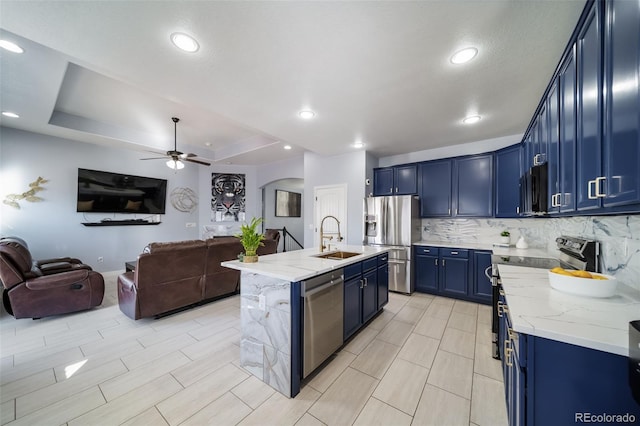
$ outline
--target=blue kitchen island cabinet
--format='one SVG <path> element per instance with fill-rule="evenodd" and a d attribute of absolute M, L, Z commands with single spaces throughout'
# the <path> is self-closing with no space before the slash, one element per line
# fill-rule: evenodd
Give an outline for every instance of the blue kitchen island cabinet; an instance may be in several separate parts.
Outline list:
<path fill-rule="evenodd" d="M 343 334 L 345 342 L 350 337 L 377 313 L 385 304 L 378 304 L 379 293 L 385 291 L 379 288 L 378 283 L 379 268 L 388 270 L 388 256 L 387 254 L 372 258 L 344 267 L 344 327 Z M 382 296 L 388 300 L 388 275 L 387 280 L 383 282 L 383 287 L 386 285 L 387 294 Z M 384 260 L 378 258 L 384 257 Z"/>
<path fill-rule="evenodd" d="M 520 209 L 520 200 L 519 181 L 522 174 L 520 165 L 521 161 L 520 155 L 521 153 L 519 145 L 514 145 L 495 152 L 495 217 L 500 218 L 515 218 L 519 217 Z"/>
<path fill-rule="evenodd" d="M 473 269 L 474 275 L 472 281 L 473 285 L 469 295 L 473 299 L 479 302 L 490 303 L 492 296 L 492 290 L 491 269 L 492 265 L 491 258 L 492 253 L 489 251 L 477 251 L 473 250 Z"/>

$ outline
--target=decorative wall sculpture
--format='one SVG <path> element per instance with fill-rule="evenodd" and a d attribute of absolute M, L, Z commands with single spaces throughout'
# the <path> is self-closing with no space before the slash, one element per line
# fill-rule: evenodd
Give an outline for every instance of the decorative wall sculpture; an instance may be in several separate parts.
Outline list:
<path fill-rule="evenodd" d="M 49 181 L 41 177 L 37 177 L 36 181 L 29 183 L 30 190 L 26 191 L 21 194 L 8 194 L 3 201 L 4 204 L 8 205 L 17 209 L 20 209 L 20 205 L 18 201 L 23 199 L 30 202 L 36 202 L 41 201 L 44 199 L 35 195 L 39 191 L 46 189 L 41 186 Z"/>
<path fill-rule="evenodd" d="M 211 201 L 212 221 L 220 222 L 223 221 L 245 221 L 245 174 L 212 173 L 212 197 Z"/>
<path fill-rule="evenodd" d="M 192 189 L 188 188 L 177 187 L 170 193 L 170 201 L 172 206 L 177 210 L 183 212 L 191 212 L 195 211 L 198 205 L 198 196 Z"/>

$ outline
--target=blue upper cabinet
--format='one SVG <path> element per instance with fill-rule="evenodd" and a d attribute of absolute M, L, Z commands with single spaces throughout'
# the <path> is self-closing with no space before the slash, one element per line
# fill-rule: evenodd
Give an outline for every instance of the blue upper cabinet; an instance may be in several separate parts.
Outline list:
<path fill-rule="evenodd" d="M 559 159 L 558 194 L 555 199 L 555 208 L 559 208 L 560 212 L 573 212 L 576 207 L 576 152 L 576 71 L 575 50 L 573 49 L 564 62 L 558 78 L 559 82 L 559 101 L 560 105 L 559 116 Z"/>
<path fill-rule="evenodd" d="M 640 75 L 640 1 L 615 0 L 606 3 L 606 19 L 604 43 L 604 108 L 605 109 L 603 155 L 604 174 L 596 179 L 594 184 L 596 196 L 603 198 L 603 207 L 609 207 L 640 203 L 640 89 L 639 85 Z"/>
<path fill-rule="evenodd" d="M 462 217 L 489 217 L 493 216 L 493 154 L 484 154 L 475 156 L 458 158 L 455 161 L 454 180 L 454 193 L 453 216 Z"/>
<path fill-rule="evenodd" d="M 546 111 L 548 127 L 546 136 L 547 142 L 547 148 L 546 157 L 548 165 L 548 198 L 547 202 L 548 208 L 548 212 L 552 214 L 559 212 L 561 194 L 560 190 L 559 173 L 560 167 L 559 144 L 559 126 L 560 122 L 559 101 L 559 93 L 557 80 L 552 86 L 546 101 Z"/>
<path fill-rule="evenodd" d="M 510 147 L 503 149 L 495 153 L 495 217 L 502 218 L 519 218 L 520 206 L 519 180 L 521 175 L 520 164 L 520 145 L 515 145 Z"/>
<path fill-rule="evenodd" d="M 577 65 L 577 136 L 576 154 L 577 158 L 576 183 L 576 207 L 580 212 L 600 208 L 600 201 L 595 195 L 595 181 L 602 173 L 602 137 L 602 122 L 601 118 L 602 106 L 602 54 L 602 9 L 600 3 L 593 3 L 584 25 L 579 34 L 576 45 Z M 569 127 L 568 124 L 562 127 Z"/>
<path fill-rule="evenodd" d="M 452 160 L 448 159 L 446 160 L 441 160 L 425 162 L 419 164 L 419 183 L 420 213 L 422 217 L 446 217 L 451 215 L 452 174 Z"/>
<path fill-rule="evenodd" d="M 373 196 L 398 195 L 412 195 L 417 193 L 417 164 L 406 165 L 374 169 L 374 187 Z"/>
<path fill-rule="evenodd" d="M 394 176 L 395 190 L 394 195 L 413 195 L 417 193 L 417 164 L 408 164 L 410 165 L 396 166 L 394 168 Z"/>
<path fill-rule="evenodd" d="M 394 189 L 394 172 L 392 167 L 388 167 L 386 168 L 378 168 L 374 169 L 373 196 L 393 195 Z"/>

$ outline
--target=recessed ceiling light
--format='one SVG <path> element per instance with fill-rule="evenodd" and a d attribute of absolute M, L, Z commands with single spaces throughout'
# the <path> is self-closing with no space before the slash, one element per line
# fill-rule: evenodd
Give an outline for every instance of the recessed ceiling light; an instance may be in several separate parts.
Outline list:
<path fill-rule="evenodd" d="M 478 51 L 475 47 L 470 47 L 461 50 L 455 53 L 450 59 L 452 63 L 457 64 L 462 64 L 470 61 L 477 55 Z"/>
<path fill-rule="evenodd" d="M 473 115 L 475 116 L 470 116 L 463 119 L 462 122 L 465 124 L 472 124 L 476 123 L 481 120 L 481 116 L 477 115 Z"/>
<path fill-rule="evenodd" d="M 213 144 L 211 142 L 207 142 L 206 141 L 205 146 L 209 147 Z"/>
<path fill-rule="evenodd" d="M 183 33 L 178 32 L 171 34 L 170 38 L 173 44 L 180 49 L 187 52 L 191 53 L 195 52 L 199 49 L 199 45 L 197 41 L 192 37 Z"/>
<path fill-rule="evenodd" d="M 355 148 L 360 148 L 364 147 L 364 143 L 361 141 L 358 141 L 354 142 L 352 146 Z"/>
<path fill-rule="evenodd" d="M 310 119 L 314 117 L 315 115 L 315 113 L 313 111 L 309 110 L 303 110 L 298 113 L 298 114 L 301 118 L 306 119 Z"/>
<path fill-rule="evenodd" d="M 293 148 L 289 145 L 285 145 L 284 144 L 283 149 L 287 150 L 291 150 Z"/>
<path fill-rule="evenodd" d="M 3 111 L 2 114 L 4 116 L 12 118 L 19 118 L 19 115 L 13 112 L 7 111 Z"/>
<path fill-rule="evenodd" d="M 5 49 L 6 50 L 16 53 L 22 53 L 25 51 L 21 47 L 14 43 L 10 41 L 2 39 L 0 39 L 0 47 Z"/>

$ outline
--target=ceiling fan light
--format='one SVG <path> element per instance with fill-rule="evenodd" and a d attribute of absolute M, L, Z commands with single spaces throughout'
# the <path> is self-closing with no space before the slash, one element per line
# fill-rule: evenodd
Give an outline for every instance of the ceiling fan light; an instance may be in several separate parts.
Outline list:
<path fill-rule="evenodd" d="M 166 165 L 170 168 L 174 170 L 179 170 L 184 168 L 185 166 L 183 162 L 179 160 L 177 160 L 171 159 L 166 162 Z"/>
<path fill-rule="evenodd" d="M 478 49 L 474 47 L 470 47 L 461 50 L 455 53 L 449 60 L 454 64 L 462 64 L 470 61 L 478 54 Z"/>

